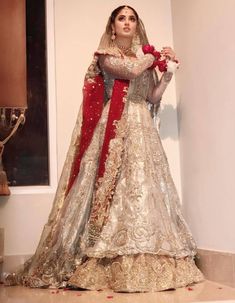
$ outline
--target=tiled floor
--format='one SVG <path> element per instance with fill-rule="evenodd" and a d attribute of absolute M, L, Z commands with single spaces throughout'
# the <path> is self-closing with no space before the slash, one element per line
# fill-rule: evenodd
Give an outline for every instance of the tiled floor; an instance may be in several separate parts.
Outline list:
<path fill-rule="evenodd" d="M 211 303 L 235 303 L 235 289 L 212 282 L 206 281 L 205 282 L 189 287 L 178 289 L 174 291 L 167 291 L 152 293 L 135 293 L 131 294 L 125 293 L 114 293 L 111 291 L 75 291 L 36 289 L 31 289 L 23 287 L 8 287 L 0 286 L 0 302 L 3 303 L 73 303 L 102 303 L 106 302 L 130 303 L 186 303 L 190 302 Z"/>

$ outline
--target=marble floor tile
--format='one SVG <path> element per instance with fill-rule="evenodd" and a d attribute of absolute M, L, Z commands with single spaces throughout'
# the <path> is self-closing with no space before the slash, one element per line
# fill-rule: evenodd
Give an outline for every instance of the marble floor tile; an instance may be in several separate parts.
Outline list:
<path fill-rule="evenodd" d="M 45 289 L 32 289 L 20 286 L 6 287 L 0 284 L 0 302 L 3 303 L 73 303 L 106 303 L 110 302 L 114 303 L 118 302 L 119 303 L 235 303 L 235 288 L 224 286 L 210 281 L 206 281 L 195 285 L 175 290 L 150 293 L 116 293 L 107 290 L 99 291 L 81 291 L 67 290 Z"/>

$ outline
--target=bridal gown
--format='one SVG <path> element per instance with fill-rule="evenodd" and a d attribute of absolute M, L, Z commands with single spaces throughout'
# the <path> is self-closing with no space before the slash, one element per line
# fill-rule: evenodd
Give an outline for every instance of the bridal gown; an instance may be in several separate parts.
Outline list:
<path fill-rule="evenodd" d="M 103 75 L 105 91 L 105 104 L 100 118 L 96 126 L 89 146 L 82 157 L 80 169 L 68 193 L 66 191 L 73 161 L 81 134 L 82 116 L 82 107 L 79 113 L 51 213 L 42 233 L 41 239 L 35 254 L 24 266 L 23 270 L 15 275 L 17 283 L 32 287 L 63 287 L 67 285 L 94 290 L 110 288 L 115 291 L 134 292 L 157 291 L 185 286 L 202 280 L 203 276 L 195 264 L 196 245 L 181 212 L 181 207 L 175 186 L 171 176 L 166 155 L 163 149 L 159 134 L 151 116 L 147 102 L 148 96 L 153 86 L 153 72 L 145 67 L 149 66 L 148 57 L 139 55 L 136 61 L 128 57 L 112 56 L 97 56 L 95 69 Z M 115 137 L 110 141 L 108 157 L 105 162 L 105 172 L 102 178 L 97 181 L 97 171 L 108 117 L 113 86 L 116 79 L 130 80 L 124 99 L 124 107 L 121 117 L 116 123 Z M 108 198 L 109 203 L 103 203 Z"/>

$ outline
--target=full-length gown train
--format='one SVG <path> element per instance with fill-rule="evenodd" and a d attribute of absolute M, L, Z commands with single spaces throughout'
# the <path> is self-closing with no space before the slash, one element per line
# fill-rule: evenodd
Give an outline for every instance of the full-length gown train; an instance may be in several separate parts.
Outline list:
<path fill-rule="evenodd" d="M 92 72 L 101 73 L 104 80 L 106 101 L 100 118 L 94 130 L 91 141 L 82 158 L 79 171 L 68 193 L 67 189 L 75 156 L 79 148 L 84 107 L 80 110 L 50 216 L 44 228 L 39 245 L 34 256 L 25 264 L 24 270 L 16 275 L 17 282 L 32 287 L 62 287 L 68 285 L 91 289 L 111 288 L 116 291 L 134 292 L 139 291 L 156 291 L 180 287 L 203 280 L 202 275 L 194 263 L 196 248 L 193 238 L 182 216 L 178 196 L 170 172 L 166 156 L 157 130 L 153 122 L 146 100 L 153 84 L 153 72 L 146 69 L 147 59 L 140 57 L 137 63 L 127 58 L 111 56 L 103 63 L 97 64 L 98 54 L 94 59 Z M 125 95 L 122 99 L 124 106 L 120 119 L 115 122 L 115 136 L 110 141 L 103 177 L 97 180 L 97 175 L 107 122 L 109 115 L 114 84 L 117 78 L 130 79 L 129 84 L 125 89 Z"/>

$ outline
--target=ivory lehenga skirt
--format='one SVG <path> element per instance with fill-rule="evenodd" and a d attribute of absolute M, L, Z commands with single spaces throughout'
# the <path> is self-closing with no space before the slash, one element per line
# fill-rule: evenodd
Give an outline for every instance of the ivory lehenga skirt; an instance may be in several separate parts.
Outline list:
<path fill-rule="evenodd" d="M 102 141 L 108 114 L 109 102 L 105 107 L 92 139 L 91 143 L 82 160 L 79 174 L 66 198 L 65 190 L 77 140 L 81 124 L 81 114 L 77 121 L 72 141 L 48 223 L 45 225 L 39 245 L 35 254 L 25 265 L 23 270 L 14 276 L 17 283 L 33 287 L 63 287 L 67 285 L 94 290 L 110 288 L 115 291 L 134 292 L 157 291 L 181 287 L 204 280 L 202 274 L 194 263 L 197 248 L 181 212 L 179 200 L 169 169 L 167 159 L 158 132 L 154 126 L 145 100 L 135 102 L 129 99 L 126 103 L 122 117 L 117 126 L 116 136 L 110 143 L 109 155 L 106 161 L 105 173 L 101 181 L 97 182 L 96 175 Z M 108 198 L 109 203 L 103 203 Z"/>

